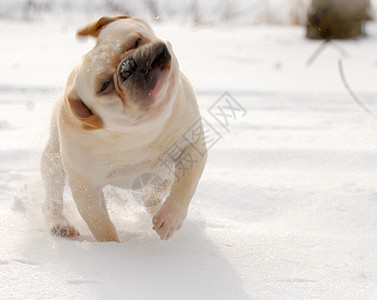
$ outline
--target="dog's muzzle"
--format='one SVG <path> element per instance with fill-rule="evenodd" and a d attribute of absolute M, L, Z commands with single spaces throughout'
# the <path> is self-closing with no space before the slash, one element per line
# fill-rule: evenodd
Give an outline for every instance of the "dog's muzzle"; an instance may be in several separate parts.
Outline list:
<path fill-rule="evenodd" d="M 118 70 L 118 75 L 120 80 L 123 85 L 128 81 L 142 81 L 145 87 L 152 86 L 156 81 L 160 71 L 164 70 L 171 60 L 171 56 L 167 47 L 164 43 L 156 43 L 158 44 L 146 45 L 139 49 L 130 57 L 125 58 L 119 65 Z"/>

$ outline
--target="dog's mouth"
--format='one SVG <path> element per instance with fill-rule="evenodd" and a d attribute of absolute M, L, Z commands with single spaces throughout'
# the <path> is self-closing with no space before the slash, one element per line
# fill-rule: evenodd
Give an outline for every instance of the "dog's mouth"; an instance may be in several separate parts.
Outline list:
<path fill-rule="evenodd" d="M 171 55 L 167 47 L 163 42 L 143 46 L 130 56 L 124 59 L 118 66 L 117 75 L 120 87 L 126 90 L 136 90 L 138 94 L 136 98 L 146 101 L 155 99 L 163 83 L 163 73 L 170 69 L 171 61 Z"/>

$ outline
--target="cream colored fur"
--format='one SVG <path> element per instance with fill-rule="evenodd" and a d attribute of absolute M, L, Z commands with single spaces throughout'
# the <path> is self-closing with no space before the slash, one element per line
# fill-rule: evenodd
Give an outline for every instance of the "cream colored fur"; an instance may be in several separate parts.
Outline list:
<path fill-rule="evenodd" d="M 63 191 L 66 177 L 79 212 L 97 241 L 119 241 L 118 235 L 108 213 L 103 193 L 104 185 L 112 185 L 131 190 L 136 179 L 140 174 L 151 173 L 163 179 L 163 193 L 153 198 L 150 193 L 156 195 L 153 187 L 144 193 L 145 203 L 152 215 L 153 228 L 162 239 L 168 239 L 180 228 L 187 214 L 190 201 L 194 194 L 206 161 L 206 149 L 202 140 L 195 143 L 188 143 L 183 138 L 184 134 L 199 120 L 200 116 L 194 92 L 187 78 L 181 73 L 170 44 L 166 43 L 171 55 L 171 63 L 161 77 L 161 88 L 155 93 L 150 105 L 140 105 L 142 99 L 136 99 L 142 91 L 130 89 L 120 85 L 115 87 L 112 94 L 98 94 L 97 80 L 104 74 L 114 72 L 114 85 L 117 80 L 116 68 L 121 62 L 122 43 L 138 34 L 146 41 L 140 47 L 147 47 L 161 41 L 142 19 L 124 17 L 120 19 L 106 19 L 105 28 L 93 25 L 87 31 L 98 30 L 97 45 L 92 51 L 88 53 L 76 67 L 69 78 L 64 96 L 59 99 L 52 114 L 50 133 L 50 137 L 42 157 L 41 168 L 46 190 L 46 198 L 44 209 L 47 219 L 55 234 L 66 236 L 76 236 L 80 234 L 63 214 Z M 160 163 L 167 152 L 175 144 L 180 146 L 183 151 L 180 158 L 189 153 L 195 163 L 177 178 L 177 174 L 172 172 L 178 161 L 170 158 L 167 165 Z M 79 118 L 72 107 L 71 99 L 78 99 L 94 114 L 85 120 Z"/>

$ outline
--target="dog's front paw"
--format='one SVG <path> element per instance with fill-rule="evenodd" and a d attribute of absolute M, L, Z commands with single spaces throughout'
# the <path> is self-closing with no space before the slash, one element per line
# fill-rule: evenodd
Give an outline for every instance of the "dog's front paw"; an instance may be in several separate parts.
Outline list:
<path fill-rule="evenodd" d="M 51 228 L 51 233 L 58 236 L 64 237 L 68 237 L 70 238 L 80 236 L 80 234 L 73 226 L 69 225 L 63 225 L 57 224 Z"/>
<path fill-rule="evenodd" d="M 187 207 L 180 207 L 179 205 L 170 203 L 166 201 L 161 208 L 156 214 L 153 218 L 153 230 L 155 230 L 160 237 L 161 240 L 167 240 L 172 237 L 175 231 L 180 229 L 185 218 L 187 214 Z"/>

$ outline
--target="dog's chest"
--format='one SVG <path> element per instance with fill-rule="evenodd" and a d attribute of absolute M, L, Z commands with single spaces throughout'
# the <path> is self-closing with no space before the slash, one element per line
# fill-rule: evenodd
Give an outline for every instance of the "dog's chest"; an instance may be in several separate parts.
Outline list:
<path fill-rule="evenodd" d="M 145 161 L 133 164 L 117 164 L 111 168 L 109 174 L 106 178 L 105 184 L 113 185 L 123 189 L 126 189 L 141 197 L 146 198 L 153 196 L 153 197 L 162 199 L 166 197 L 170 194 L 171 187 L 175 179 L 175 167 L 174 160 L 168 157 L 162 155 Z"/>

